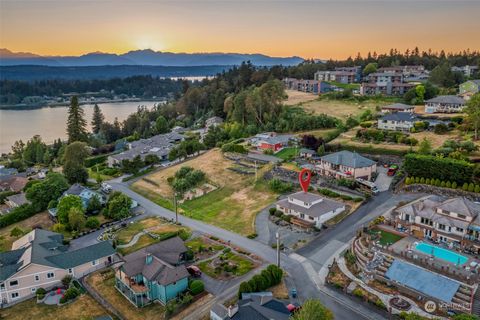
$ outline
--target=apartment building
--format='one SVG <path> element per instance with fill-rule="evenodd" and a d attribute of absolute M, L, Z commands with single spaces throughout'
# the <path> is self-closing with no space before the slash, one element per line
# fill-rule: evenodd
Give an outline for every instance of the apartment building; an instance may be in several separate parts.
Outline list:
<path fill-rule="evenodd" d="M 365 95 L 376 95 L 399 96 L 405 94 L 409 90 L 415 86 L 414 84 L 405 82 L 404 76 L 402 73 L 392 72 L 376 72 L 367 76 L 364 83 L 361 84 L 360 90 L 360 94 Z"/>
<path fill-rule="evenodd" d="M 329 92 L 334 90 L 335 87 L 331 85 L 324 81 L 316 80 L 307 80 L 292 78 L 284 78 L 283 81 L 286 89 L 294 90 L 304 92 L 316 94 L 320 94 Z"/>
<path fill-rule="evenodd" d="M 317 71 L 314 75 L 314 79 L 318 81 L 329 81 L 341 83 L 345 84 L 349 84 L 357 82 L 359 79 L 358 75 L 356 72 L 348 71 L 342 71 L 336 70 L 334 71 Z"/>

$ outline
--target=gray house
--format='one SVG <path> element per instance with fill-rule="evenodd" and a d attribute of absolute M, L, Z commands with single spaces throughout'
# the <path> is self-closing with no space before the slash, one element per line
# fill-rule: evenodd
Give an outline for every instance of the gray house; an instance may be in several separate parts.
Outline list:
<path fill-rule="evenodd" d="M 462 112 L 467 102 L 462 98 L 458 96 L 452 95 L 444 95 L 442 96 L 438 96 L 429 100 L 425 101 L 425 113 L 451 113 Z"/>

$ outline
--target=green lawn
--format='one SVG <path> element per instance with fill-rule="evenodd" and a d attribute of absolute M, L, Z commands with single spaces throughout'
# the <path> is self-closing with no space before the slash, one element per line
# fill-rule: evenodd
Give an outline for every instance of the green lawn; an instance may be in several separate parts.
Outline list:
<path fill-rule="evenodd" d="M 188 248 L 192 249 L 195 253 L 198 252 L 201 245 L 204 249 L 208 247 L 212 247 L 214 251 L 219 251 L 224 249 L 225 248 L 223 245 L 219 244 L 215 244 L 207 243 L 204 239 L 200 237 L 197 237 L 192 239 L 185 242 L 185 246 Z"/>
<path fill-rule="evenodd" d="M 356 83 L 347 84 L 333 81 L 330 81 L 326 83 L 328 83 L 332 85 L 334 85 L 340 88 L 346 89 L 359 90 L 360 88 L 360 84 Z"/>
<path fill-rule="evenodd" d="M 284 160 L 292 159 L 297 156 L 299 152 L 299 148 L 293 147 L 288 147 L 290 148 L 285 148 L 275 154 L 275 156 Z"/>
<path fill-rule="evenodd" d="M 225 260 L 223 261 L 229 261 L 235 263 L 237 267 L 230 275 L 237 276 L 241 276 L 251 271 L 254 267 L 254 263 L 250 260 L 239 255 L 229 252 L 224 254 Z M 198 266 L 202 272 L 213 278 L 219 278 L 223 272 L 216 270 L 210 264 L 213 259 L 212 259 L 199 263 Z"/>
<path fill-rule="evenodd" d="M 378 233 L 379 231 L 380 233 L 380 237 L 379 241 L 381 245 L 390 245 L 402 239 L 402 237 L 396 234 L 395 234 L 382 230 L 375 229 L 374 232 Z"/>

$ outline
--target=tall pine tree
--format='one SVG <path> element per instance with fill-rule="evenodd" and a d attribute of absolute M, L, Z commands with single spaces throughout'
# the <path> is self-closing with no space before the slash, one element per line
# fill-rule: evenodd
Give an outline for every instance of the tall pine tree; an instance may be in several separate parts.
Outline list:
<path fill-rule="evenodd" d="M 92 131 L 94 134 L 98 134 L 104 121 L 104 116 L 101 111 L 98 105 L 96 104 L 95 103 L 94 107 L 91 125 L 92 125 Z"/>
<path fill-rule="evenodd" d="M 77 141 L 86 141 L 87 135 L 86 127 L 87 123 L 84 117 L 84 110 L 79 106 L 77 97 L 73 96 L 71 100 L 71 104 L 68 113 L 67 124 L 67 128 L 68 142 L 71 143 Z"/>

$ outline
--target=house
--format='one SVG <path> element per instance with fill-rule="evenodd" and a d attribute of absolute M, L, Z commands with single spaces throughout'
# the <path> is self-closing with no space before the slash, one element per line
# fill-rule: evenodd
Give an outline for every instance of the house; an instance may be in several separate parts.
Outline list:
<path fill-rule="evenodd" d="M 18 170 L 15 168 L 7 168 L 2 165 L 1 167 L 0 165 L 0 177 L 9 176 L 18 174 Z"/>
<path fill-rule="evenodd" d="M 109 167 L 120 166 L 123 160 L 127 160 L 132 161 L 136 156 L 140 156 L 142 160 L 148 155 L 156 155 L 161 160 L 167 160 L 168 155 L 175 144 L 184 140 L 184 135 L 174 132 L 157 135 L 150 138 L 137 140 L 126 144 L 127 150 L 110 156 L 106 159 Z"/>
<path fill-rule="evenodd" d="M 77 183 L 75 183 L 68 189 L 63 193 L 59 200 L 63 197 L 70 195 L 75 195 L 80 197 L 82 201 L 83 207 L 85 209 L 87 208 L 89 203 L 92 198 L 96 196 L 100 201 L 101 205 L 105 203 L 105 200 L 103 196 L 97 192 L 94 191 Z M 48 210 L 52 218 L 56 218 L 57 210 L 56 208 L 50 208 Z"/>
<path fill-rule="evenodd" d="M 390 113 L 383 116 L 379 119 L 377 125 L 378 129 L 384 130 L 401 131 L 406 132 L 410 132 L 410 129 L 414 127 L 414 123 L 419 120 L 416 115 L 409 112 L 393 112 L 395 113 Z"/>
<path fill-rule="evenodd" d="M 187 289 L 189 274 L 184 264 L 184 256 L 187 250 L 182 240 L 178 236 L 149 246 L 127 255 L 122 258 L 123 262 L 115 271 L 115 287 L 133 304 L 137 307 L 142 307 L 153 302 L 158 302 L 165 304 L 176 297 Z"/>
<path fill-rule="evenodd" d="M 258 134 L 253 137 L 249 139 L 251 145 L 255 146 L 260 150 L 270 150 L 275 153 L 287 146 L 295 141 L 295 136 L 286 134 L 284 135 L 280 135 L 274 132 L 268 132 L 264 133 Z"/>
<path fill-rule="evenodd" d="M 316 153 L 315 151 L 310 149 L 303 148 L 299 150 L 299 153 L 300 157 L 307 159 L 310 159 L 316 155 Z"/>
<path fill-rule="evenodd" d="M 393 213 L 396 228 L 403 228 L 407 229 L 409 233 L 421 239 L 426 238 L 445 243 L 449 245 L 464 248 L 468 248 L 480 254 L 480 204 L 467 199 L 463 197 L 449 198 L 439 197 L 441 196 L 429 195 L 395 209 Z"/>
<path fill-rule="evenodd" d="M 216 127 L 224 123 L 223 119 L 217 116 L 215 116 L 210 118 L 209 118 L 205 120 L 205 129 L 208 131 L 209 128 L 213 126 L 214 127 Z"/>
<path fill-rule="evenodd" d="M 362 178 L 366 180 L 371 180 L 372 176 L 376 171 L 377 167 L 376 162 L 360 155 L 357 152 L 343 151 L 333 153 L 320 157 L 319 161 L 315 161 L 315 171 L 319 174 L 325 176 L 337 178 Z"/>
<path fill-rule="evenodd" d="M 30 203 L 30 201 L 26 199 L 25 193 L 21 192 L 23 193 L 16 194 L 6 197 L 5 202 L 11 209 L 21 206 L 21 205 Z"/>
<path fill-rule="evenodd" d="M 429 100 L 425 101 L 425 113 L 453 113 L 462 111 L 466 104 L 465 100 L 463 98 L 453 95 L 445 95 L 441 96 L 438 96 Z"/>
<path fill-rule="evenodd" d="M 414 106 L 408 105 L 401 103 L 393 103 L 395 104 L 385 105 L 387 106 L 382 106 L 381 110 L 383 113 L 398 112 L 406 112 L 413 113 L 414 111 Z"/>
<path fill-rule="evenodd" d="M 284 78 L 283 81 L 286 89 L 294 90 L 298 91 L 311 93 L 316 94 L 320 94 L 329 92 L 334 90 L 334 86 L 333 86 L 328 83 L 324 81 L 316 80 L 301 80 L 293 78 Z"/>
<path fill-rule="evenodd" d="M 69 275 L 75 278 L 80 278 L 94 271 L 105 267 L 114 262 L 115 250 L 109 241 L 101 242 L 78 249 L 73 249 L 63 243 L 63 235 L 42 229 L 35 229 L 14 242 L 10 251 L 0 253 L 0 296 L 2 303 L 2 308 L 33 297 L 38 288 L 50 289 L 62 285 L 61 281 L 65 276 Z"/>
<path fill-rule="evenodd" d="M 305 226 L 313 226 L 320 228 L 323 223 L 339 214 L 345 210 L 345 204 L 325 198 L 315 194 L 301 191 L 296 193 L 291 194 L 285 199 L 279 200 L 276 204 L 276 208 L 285 214 L 293 216 L 301 221 L 296 221 L 292 220 L 292 223 L 301 222 L 297 224 Z"/>
<path fill-rule="evenodd" d="M 470 77 L 471 76 L 478 71 L 478 66 L 468 65 L 463 66 L 459 67 L 455 66 L 451 67 L 451 71 L 454 72 L 459 72 L 463 73 L 466 77 Z"/>
<path fill-rule="evenodd" d="M 236 305 L 226 307 L 222 304 L 218 303 L 214 305 L 210 311 L 210 320 L 241 320 L 245 319 L 254 320 L 269 320 L 273 319 L 278 320 L 289 320 L 291 315 L 291 310 L 288 305 L 281 301 L 274 298 L 272 292 L 259 292 L 257 293 L 243 293 L 241 298 Z"/>
<path fill-rule="evenodd" d="M 7 191 L 18 192 L 22 191 L 28 182 L 28 180 L 26 177 L 11 175 L 10 176 L 6 176 L 0 177 L 0 191 Z"/>
<path fill-rule="evenodd" d="M 478 80 L 470 80 L 463 83 L 459 85 L 459 91 L 460 95 L 462 95 L 468 93 L 475 94 L 480 92 L 480 79 L 476 79 Z"/>

